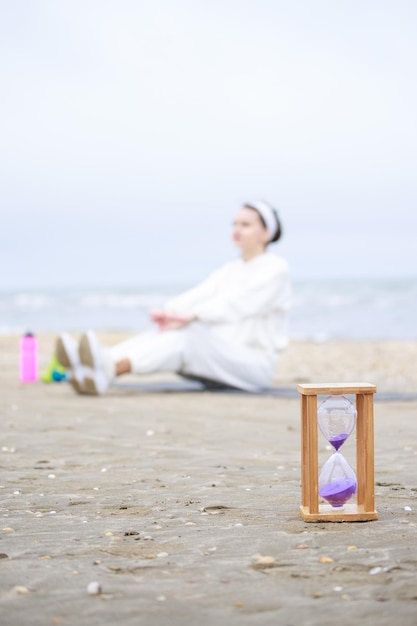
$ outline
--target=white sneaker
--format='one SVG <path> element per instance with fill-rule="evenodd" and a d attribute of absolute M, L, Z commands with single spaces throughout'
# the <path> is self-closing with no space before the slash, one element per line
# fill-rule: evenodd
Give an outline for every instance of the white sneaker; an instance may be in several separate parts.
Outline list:
<path fill-rule="evenodd" d="M 69 381 L 73 388 L 78 394 L 86 393 L 84 381 L 85 375 L 89 370 L 82 365 L 79 356 L 77 343 L 69 334 L 64 332 L 59 335 L 56 341 L 55 350 L 59 363 L 69 371 Z"/>
<path fill-rule="evenodd" d="M 102 395 L 106 393 L 109 385 L 115 376 L 115 365 L 110 355 L 109 351 L 102 347 L 93 331 L 88 331 L 81 336 L 78 349 L 81 363 L 85 366 L 89 368 L 89 373 L 86 374 L 84 381 L 86 392 L 93 395 Z"/>

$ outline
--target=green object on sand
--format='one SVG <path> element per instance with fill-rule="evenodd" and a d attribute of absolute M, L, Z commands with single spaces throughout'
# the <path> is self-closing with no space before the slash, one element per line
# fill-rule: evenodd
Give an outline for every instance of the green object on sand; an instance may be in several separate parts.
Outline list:
<path fill-rule="evenodd" d="M 54 353 L 50 362 L 46 369 L 42 372 L 40 378 L 44 383 L 59 382 L 67 379 L 66 369 L 59 362 L 55 353 Z"/>

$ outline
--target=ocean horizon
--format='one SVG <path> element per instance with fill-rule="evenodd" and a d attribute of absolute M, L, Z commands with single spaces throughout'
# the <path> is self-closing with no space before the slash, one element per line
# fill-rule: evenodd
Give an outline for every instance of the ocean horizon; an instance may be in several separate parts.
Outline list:
<path fill-rule="evenodd" d="M 337 279 L 294 280 L 293 305 L 290 317 L 289 335 L 291 339 L 303 339 L 320 341 L 335 340 L 417 340 L 417 278 L 396 279 Z M 167 299 L 191 286 L 187 285 L 167 286 L 119 287 L 11 290 L 0 292 L 0 334 L 21 334 L 28 331 L 36 333 L 68 331 L 79 332 L 90 328 L 101 331 L 141 332 L 152 328 L 148 314 L 150 309 L 162 306 Z"/>

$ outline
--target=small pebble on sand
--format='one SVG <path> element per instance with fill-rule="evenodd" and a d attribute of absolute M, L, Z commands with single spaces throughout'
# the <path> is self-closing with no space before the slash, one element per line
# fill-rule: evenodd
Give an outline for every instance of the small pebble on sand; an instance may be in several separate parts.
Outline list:
<path fill-rule="evenodd" d="M 271 556 L 266 556 L 258 555 L 252 566 L 255 569 L 259 569 L 261 570 L 275 567 L 277 563 L 276 562 L 275 558 Z"/>
<path fill-rule="evenodd" d="M 23 586 L 18 585 L 14 587 L 14 591 L 20 595 L 26 595 L 30 593 L 30 590 L 27 588 Z"/>
<path fill-rule="evenodd" d="M 87 589 L 87 593 L 90 595 L 99 595 L 102 593 L 102 589 L 100 583 L 96 581 L 93 581 L 88 584 Z"/>

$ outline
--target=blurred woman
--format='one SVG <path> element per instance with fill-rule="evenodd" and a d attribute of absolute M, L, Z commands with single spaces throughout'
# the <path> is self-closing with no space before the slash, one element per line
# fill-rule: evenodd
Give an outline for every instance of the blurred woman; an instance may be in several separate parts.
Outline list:
<path fill-rule="evenodd" d="M 167 371 L 206 382 L 253 392 L 259 391 L 271 385 L 280 353 L 287 344 L 287 327 L 291 296 L 291 285 L 288 264 L 283 258 L 268 252 L 267 247 L 281 238 L 282 227 L 276 211 L 266 202 L 259 201 L 242 205 L 235 215 L 232 234 L 233 242 L 240 251 L 240 257 L 217 270 L 200 284 L 166 303 L 165 308 L 149 313 L 156 326 L 156 331 L 140 334 L 111 348 L 105 348 L 100 345 L 94 332 L 90 331 L 83 334 L 78 345 L 66 332 L 58 336 L 56 348 L 59 361 L 71 371 L 70 378 L 75 391 L 102 396 L 116 377 L 129 373 L 140 375 L 154 372 Z"/>

